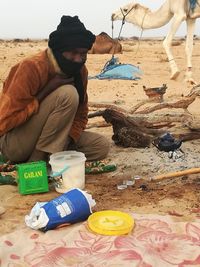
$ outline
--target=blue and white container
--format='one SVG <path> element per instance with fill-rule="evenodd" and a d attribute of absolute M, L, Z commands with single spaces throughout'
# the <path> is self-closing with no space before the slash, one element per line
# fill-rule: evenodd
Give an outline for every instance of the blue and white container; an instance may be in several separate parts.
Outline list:
<path fill-rule="evenodd" d="M 66 224 L 73 224 L 78 222 L 85 221 L 91 215 L 92 211 L 92 207 L 94 207 L 96 203 L 92 198 L 92 196 L 86 192 L 79 189 L 75 188 L 46 203 L 41 203 L 37 202 L 30 212 L 30 214 L 25 216 L 25 221 L 26 225 L 35 230 L 39 229 L 43 231 L 48 231 L 46 230 L 54 229 L 59 226 Z"/>

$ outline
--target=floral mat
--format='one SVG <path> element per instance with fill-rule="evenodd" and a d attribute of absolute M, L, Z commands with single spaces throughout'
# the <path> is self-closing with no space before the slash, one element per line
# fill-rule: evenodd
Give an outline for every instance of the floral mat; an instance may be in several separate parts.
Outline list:
<path fill-rule="evenodd" d="M 190 222 L 186 222 L 180 221 L 180 218 L 175 218 L 171 216 L 165 216 L 149 214 L 131 214 L 135 220 L 135 226 L 133 230 L 129 235 L 123 236 L 104 236 L 95 234 L 89 231 L 86 222 L 64 227 L 44 233 L 32 230 L 26 227 L 9 234 L 0 237 L 0 266 L 5 267 L 24 267 L 28 266 L 37 267 L 85 266 L 90 267 L 120 266 L 135 267 L 165 267 L 176 266 L 180 267 L 193 266 L 200 266 L 200 219 Z"/>

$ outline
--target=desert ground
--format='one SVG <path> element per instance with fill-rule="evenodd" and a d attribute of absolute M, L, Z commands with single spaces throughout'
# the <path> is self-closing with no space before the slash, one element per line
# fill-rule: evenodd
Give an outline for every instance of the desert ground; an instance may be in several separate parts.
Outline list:
<path fill-rule="evenodd" d="M 117 165 L 117 170 L 109 173 L 90 175 L 86 175 L 86 192 L 91 193 L 96 202 L 95 211 L 110 209 L 129 211 L 140 213 L 170 214 L 186 220 L 192 220 L 194 216 L 200 216 L 200 178 L 198 174 L 178 177 L 157 181 L 150 181 L 146 178 L 165 173 L 187 169 L 200 166 L 200 139 L 184 142 L 181 147 L 184 153 L 183 157 L 176 159 L 169 158 L 168 153 L 159 151 L 154 145 L 144 148 L 124 148 L 115 145 L 112 139 L 113 130 L 111 126 L 98 127 L 99 123 L 104 121 L 102 117 L 89 119 L 88 130 L 104 134 L 110 140 L 111 149 L 107 159 Z M 184 74 L 186 67 L 185 53 L 184 49 L 185 41 L 182 39 L 173 44 L 173 52 L 181 72 L 176 81 L 170 79 L 170 71 L 161 40 L 149 39 L 147 40 L 122 40 L 123 54 L 116 55 L 121 63 L 129 63 L 138 66 L 144 72 L 140 80 L 89 80 L 88 89 L 89 101 L 98 103 L 113 104 L 128 110 L 147 98 L 143 89 L 143 85 L 147 87 L 158 87 L 165 83 L 167 87 L 164 101 L 175 101 L 188 94 L 193 86 L 184 82 Z M 16 186 L 6 185 L 0 185 L 0 206 L 5 207 L 5 212 L 0 218 L 0 235 L 8 233 L 24 225 L 24 216 L 29 213 L 31 209 L 37 201 L 48 201 L 59 195 L 52 186 L 49 193 L 21 196 Z M 16 40 L 6 41 L 0 40 L 0 88 L 1 88 L 11 66 L 26 57 L 45 49 L 47 45 L 47 41 Z M 112 58 L 110 54 L 99 55 L 89 54 L 87 64 L 90 77 L 99 74 L 106 62 Z M 196 39 L 193 52 L 193 77 L 196 82 L 200 83 L 200 40 Z M 189 106 L 188 110 L 196 119 L 196 128 L 198 128 L 199 107 L 200 102 L 199 97 Z M 134 176 L 138 176 L 143 179 L 136 180 L 135 184 L 123 190 L 117 188 L 117 184 L 122 184 L 124 180 L 128 180 Z M 177 128 L 170 128 L 171 133 Z M 173 110 L 171 112 L 177 112 L 177 109 Z M 183 130 L 179 126 L 179 131 Z"/>

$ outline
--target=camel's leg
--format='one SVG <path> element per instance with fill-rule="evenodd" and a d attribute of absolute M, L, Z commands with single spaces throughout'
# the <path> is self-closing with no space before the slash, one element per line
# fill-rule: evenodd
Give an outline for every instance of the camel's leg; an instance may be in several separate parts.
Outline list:
<path fill-rule="evenodd" d="M 182 21 L 186 19 L 186 15 L 181 13 L 182 14 L 175 14 L 172 22 L 170 30 L 167 35 L 163 42 L 163 45 L 167 55 L 169 62 L 171 70 L 171 79 L 176 79 L 180 72 L 174 59 L 171 49 L 172 40 L 179 27 L 182 22 Z"/>
<path fill-rule="evenodd" d="M 192 84 L 196 84 L 196 83 L 192 78 L 192 59 L 193 43 L 193 39 L 195 24 L 195 19 L 188 19 L 186 20 L 187 26 L 187 34 L 185 51 L 186 51 L 187 69 L 185 75 L 185 80 L 190 83 Z"/>

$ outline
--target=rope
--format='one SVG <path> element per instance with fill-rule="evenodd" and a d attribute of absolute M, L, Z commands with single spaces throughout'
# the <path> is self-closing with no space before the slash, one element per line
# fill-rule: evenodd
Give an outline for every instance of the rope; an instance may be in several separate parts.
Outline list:
<path fill-rule="evenodd" d="M 120 7 L 121 12 L 123 16 L 121 27 L 119 32 L 117 40 L 119 41 L 120 40 L 120 36 L 122 31 L 123 26 L 125 23 L 125 19 L 127 15 L 131 12 L 134 7 L 133 5 L 130 10 L 125 14 L 124 14 L 122 9 Z M 112 20 L 112 39 L 113 37 L 114 24 L 113 19 Z M 111 59 L 111 61 L 114 57 L 115 52 L 113 52 Z"/>
<path fill-rule="evenodd" d="M 140 44 L 140 43 L 144 29 L 143 27 L 145 16 L 146 18 L 147 11 L 146 11 L 143 17 L 141 27 L 141 31 L 140 36 L 138 40 L 138 43 L 137 48 L 135 53 L 135 57 L 136 56 L 139 50 Z"/>
<path fill-rule="evenodd" d="M 119 41 L 123 26 L 125 23 L 125 19 L 128 14 L 133 10 L 134 6 L 134 4 L 129 11 L 125 14 L 124 13 L 122 9 L 120 7 L 120 10 L 123 16 L 121 27 L 119 33 L 117 40 Z M 145 17 L 147 13 L 147 11 L 146 11 L 143 17 L 141 25 L 141 32 L 139 37 L 138 42 L 137 48 L 134 56 L 136 56 L 139 50 L 140 44 L 140 40 L 141 40 L 144 29 L 143 26 Z M 114 28 L 113 19 L 112 21 L 112 39 L 113 37 L 113 32 Z M 114 57 L 114 53 L 113 52 L 112 58 Z"/>

